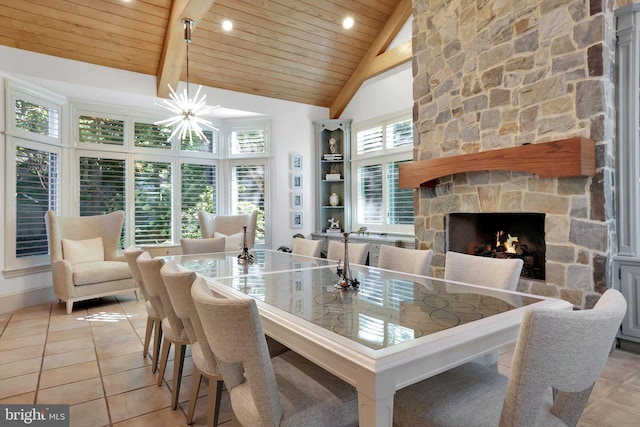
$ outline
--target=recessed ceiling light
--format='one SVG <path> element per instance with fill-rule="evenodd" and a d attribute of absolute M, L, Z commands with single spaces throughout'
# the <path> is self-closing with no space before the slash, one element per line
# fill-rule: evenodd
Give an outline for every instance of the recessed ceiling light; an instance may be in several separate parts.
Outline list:
<path fill-rule="evenodd" d="M 343 28 L 347 29 L 351 29 L 352 28 L 354 24 L 354 20 L 352 17 L 348 16 L 343 21 Z"/>
<path fill-rule="evenodd" d="M 222 26 L 223 30 L 227 31 L 231 31 L 233 27 L 233 23 L 232 22 L 228 20 L 224 20 L 222 24 Z"/>

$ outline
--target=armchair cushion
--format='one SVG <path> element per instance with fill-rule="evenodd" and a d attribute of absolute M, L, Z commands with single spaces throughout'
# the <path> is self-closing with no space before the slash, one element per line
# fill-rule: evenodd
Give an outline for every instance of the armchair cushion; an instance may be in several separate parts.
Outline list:
<path fill-rule="evenodd" d="M 94 262 L 86 262 L 73 265 L 73 273 L 72 278 L 74 286 L 79 286 L 119 280 L 131 279 L 131 272 L 127 263 L 118 261 L 98 261 Z"/>
<path fill-rule="evenodd" d="M 230 235 L 226 235 L 219 232 L 214 232 L 214 238 L 225 238 L 225 251 L 231 251 L 238 250 L 242 249 L 244 234 L 243 232 L 237 233 Z"/>
<path fill-rule="evenodd" d="M 101 237 L 95 237 L 95 238 L 80 240 L 62 239 L 63 258 L 73 264 L 100 261 L 104 261 L 104 249 L 103 242 Z"/>

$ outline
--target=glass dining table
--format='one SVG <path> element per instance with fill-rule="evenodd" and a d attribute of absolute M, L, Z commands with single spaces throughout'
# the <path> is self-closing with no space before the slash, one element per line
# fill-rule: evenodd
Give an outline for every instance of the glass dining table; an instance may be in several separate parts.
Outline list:
<path fill-rule="evenodd" d="M 338 286 L 337 262 L 268 250 L 252 250 L 253 262 L 248 263 L 238 259 L 239 252 L 174 256 L 165 257 L 205 278 L 214 294 L 229 298 L 251 297 L 256 299 L 265 333 L 354 386 L 358 390 L 359 426 L 391 426 L 393 418 L 393 399 L 395 391 L 471 360 L 516 339 L 524 311 L 529 308 L 572 309 L 571 304 L 562 300 L 401 273 L 367 266 L 351 265 L 351 274 L 359 283 L 357 290 L 344 290 Z"/>

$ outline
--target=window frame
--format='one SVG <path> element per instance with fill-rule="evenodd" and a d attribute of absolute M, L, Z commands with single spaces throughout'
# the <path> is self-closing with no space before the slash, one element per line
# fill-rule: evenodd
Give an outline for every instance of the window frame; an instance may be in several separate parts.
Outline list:
<path fill-rule="evenodd" d="M 412 111 L 395 113 L 353 124 L 351 135 L 351 189 L 350 200 L 352 208 L 350 212 L 352 228 L 357 229 L 365 226 L 370 232 L 385 233 L 390 233 L 398 235 L 411 235 L 415 234 L 414 224 L 389 224 L 387 208 L 387 165 L 391 163 L 409 161 L 413 160 L 413 151 L 415 143 L 402 147 L 387 148 L 386 139 L 387 126 L 412 119 Z M 382 197 L 384 208 L 382 225 L 358 222 L 358 169 L 363 166 L 382 165 L 383 182 Z M 383 146 L 380 150 L 361 154 L 357 154 L 358 133 L 377 127 L 382 127 Z"/>
<path fill-rule="evenodd" d="M 48 270 L 51 257 L 47 254 L 41 254 L 21 257 L 17 257 L 17 198 L 8 196 L 17 194 L 17 175 L 16 159 L 18 147 L 56 154 L 58 159 L 57 164 L 57 186 L 55 190 L 57 203 L 53 208 L 58 213 L 62 210 L 65 202 L 59 190 L 69 181 L 61 172 L 65 170 L 66 158 L 62 145 L 65 133 L 66 99 L 55 94 L 35 88 L 25 83 L 6 78 L 5 83 L 5 102 L 6 122 L 5 145 L 5 192 L 4 253 L 5 277 L 13 277 Z M 52 136 L 29 132 L 17 127 L 14 108 L 17 98 L 43 106 L 57 110 L 58 116 L 57 136 Z"/>

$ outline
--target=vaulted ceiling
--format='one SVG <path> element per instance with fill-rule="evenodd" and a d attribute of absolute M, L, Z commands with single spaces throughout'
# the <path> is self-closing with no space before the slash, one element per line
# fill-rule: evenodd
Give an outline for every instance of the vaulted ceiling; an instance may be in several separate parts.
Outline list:
<path fill-rule="evenodd" d="M 330 117 L 338 117 L 356 91 L 365 80 L 411 59 L 411 43 L 407 42 L 387 51 L 389 45 L 411 14 L 411 0 L 95 0 L 0 0 L 0 44 L 26 50 L 115 68 L 157 76 L 159 96 L 168 97 L 168 83 L 175 87 L 178 81 L 187 79 L 186 44 L 184 40 L 183 18 L 194 20 L 189 49 L 189 82 L 229 90 L 330 108 Z M 342 20 L 347 16 L 353 17 L 356 25 L 350 30 L 343 29 Z M 227 19 L 233 22 L 233 31 L 225 32 L 220 25 Z"/>

